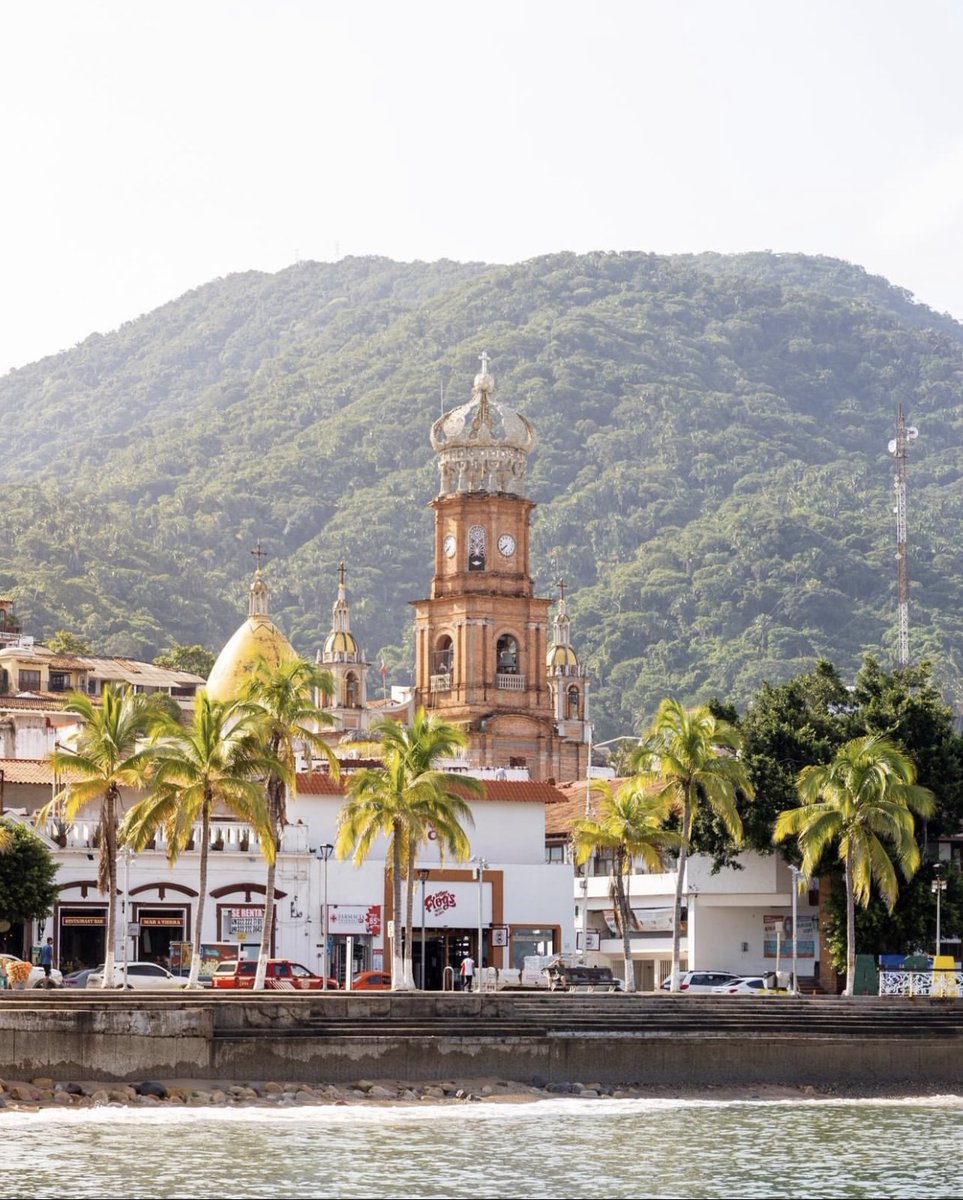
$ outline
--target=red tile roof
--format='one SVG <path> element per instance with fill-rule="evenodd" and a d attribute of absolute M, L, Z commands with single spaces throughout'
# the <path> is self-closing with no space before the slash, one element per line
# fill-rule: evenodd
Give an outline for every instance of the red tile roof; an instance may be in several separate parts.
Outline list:
<path fill-rule="evenodd" d="M 0 770 L 2 770 L 5 784 L 41 784 L 52 785 L 54 778 L 53 772 L 50 764 L 44 760 L 24 759 L 0 759 Z"/>
<path fill-rule="evenodd" d="M 563 795 L 562 803 L 554 807 L 546 819 L 546 836 L 551 837 L 569 837 L 575 822 L 587 816 L 591 819 L 597 819 L 599 798 L 598 793 L 590 793 L 588 801 L 589 807 L 586 811 L 586 800 L 588 789 L 588 781 L 583 780 L 559 785 L 558 789 Z M 625 781 L 620 778 L 607 780 L 616 790 Z"/>
<path fill-rule="evenodd" d="M 0 696 L 0 713 L 5 709 L 32 710 L 48 710 L 55 711 L 62 710 L 66 702 L 66 697 L 57 698 L 46 692 L 30 696 L 4 695 Z"/>
<path fill-rule="evenodd" d="M 485 780 L 485 792 L 479 796 L 466 796 L 470 801 L 483 800 L 523 803 L 540 803 L 548 806 L 561 804 L 565 798 L 561 790 L 554 784 L 544 781 L 519 781 Z M 301 795 L 343 795 L 345 791 L 343 781 L 339 783 L 326 774 L 314 772 L 297 774 L 297 792 Z"/>

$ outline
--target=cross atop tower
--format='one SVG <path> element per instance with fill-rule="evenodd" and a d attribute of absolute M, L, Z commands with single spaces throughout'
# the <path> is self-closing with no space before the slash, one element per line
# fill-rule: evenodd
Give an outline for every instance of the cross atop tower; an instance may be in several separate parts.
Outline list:
<path fill-rule="evenodd" d="M 488 370 L 489 356 L 487 350 L 479 356 L 482 369 L 482 374 L 488 375 Z"/>
<path fill-rule="evenodd" d="M 256 570 L 260 572 L 262 560 L 266 560 L 267 556 L 266 552 L 262 550 L 260 537 L 257 540 L 256 548 L 250 551 L 250 552 L 256 561 Z"/>

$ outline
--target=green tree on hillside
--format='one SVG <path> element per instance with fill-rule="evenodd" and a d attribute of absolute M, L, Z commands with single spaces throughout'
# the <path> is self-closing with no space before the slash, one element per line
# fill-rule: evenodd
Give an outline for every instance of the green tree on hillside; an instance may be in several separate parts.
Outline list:
<path fill-rule="evenodd" d="M 175 643 L 169 650 L 154 658 L 153 664 L 173 670 L 189 672 L 207 679 L 216 660 L 216 655 L 197 643 L 189 646 Z"/>

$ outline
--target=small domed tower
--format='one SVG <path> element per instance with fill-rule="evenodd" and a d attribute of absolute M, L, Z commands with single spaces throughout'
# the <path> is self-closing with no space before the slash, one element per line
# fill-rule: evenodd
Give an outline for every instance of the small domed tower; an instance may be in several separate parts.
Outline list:
<path fill-rule="evenodd" d="M 588 683 L 576 652 L 571 643 L 571 620 L 567 613 L 564 581 L 560 581 L 558 609 L 553 624 L 553 641 L 549 648 L 546 659 L 549 689 L 552 697 L 552 705 L 559 733 L 566 737 L 588 741 Z"/>
<path fill-rule="evenodd" d="M 249 616 L 229 640 L 218 655 L 207 682 L 207 692 L 212 699 L 224 701 L 237 699 L 252 676 L 259 662 L 263 661 L 270 670 L 282 663 L 299 657 L 285 636 L 268 615 L 268 587 L 262 576 L 260 561 L 263 554 L 259 544 L 255 552 L 258 564 L 250 589 Z"/>
<path fill-rule="evenodd" d="M 335 719 L 337 728 L 344 730 L 363 730 L 368 728 L 366 677 L 368 666 L 350 629 L 350 609 L 347 601 L 345 579 L 345 565 L 343 561 L 339 567 L 338 595 L 332 610 L 332 627 L 316 660 L 332 674 L 335 684 L 334 697 L 319 697 L 319 702 Z"/>

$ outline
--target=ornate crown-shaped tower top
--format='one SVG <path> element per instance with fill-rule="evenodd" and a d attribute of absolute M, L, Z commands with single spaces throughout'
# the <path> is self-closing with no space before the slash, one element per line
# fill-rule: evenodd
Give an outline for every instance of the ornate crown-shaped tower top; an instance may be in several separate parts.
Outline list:
<path fill-rule="evenodd" d="M 495 382 L 488 371 L 488 354 L 484 351 L 480 358 L 482 370 L 475 378 L 471 400 L 447 413 L 434 423 L 431 432 L 431 444 L 438 453 L 442 495 L 459 492 L 501 492 L 523 496 L 528 455 L 534 446 L 535 438 L 532 426 L 522 415 L 491 400 Z"/>

